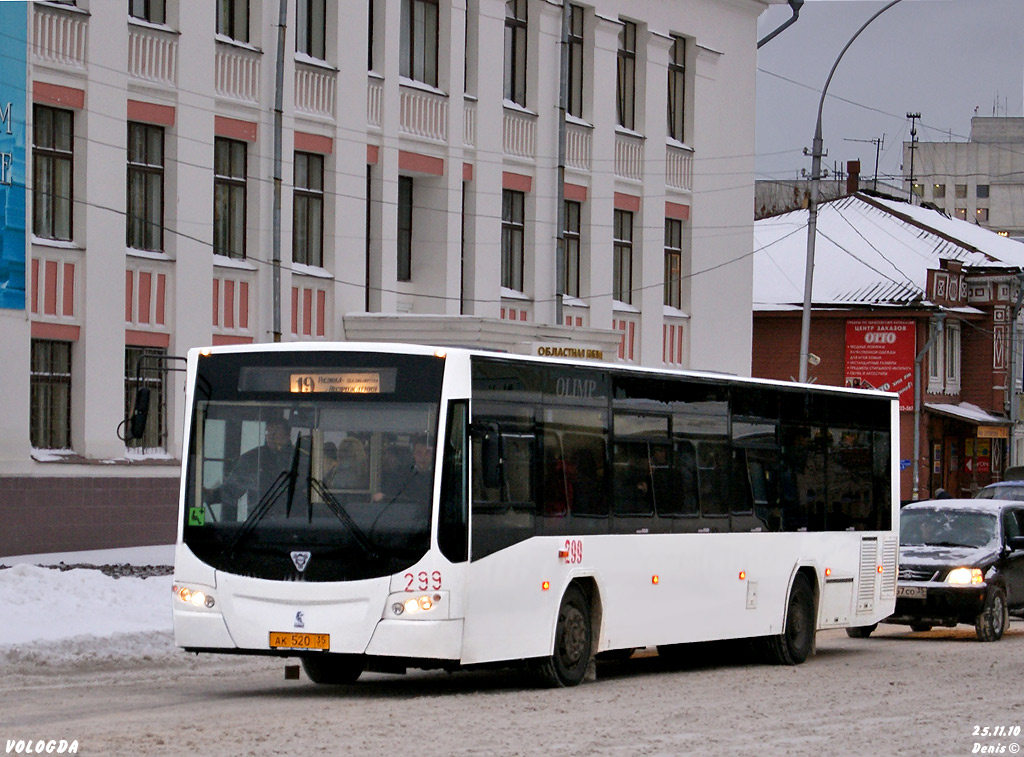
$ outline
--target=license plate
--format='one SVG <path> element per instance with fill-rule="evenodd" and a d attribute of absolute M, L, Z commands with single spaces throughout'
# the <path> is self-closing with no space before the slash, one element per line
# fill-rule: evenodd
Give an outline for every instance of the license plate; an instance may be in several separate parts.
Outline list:
<path fill-rule="evenodd" d="M 919 599 L 926 599 L 927 595 L 927 591 L 926 587 L 908 586 L 899 585 L 901 586 L 897 586 L 896 596 L 900 598 Z"/>
<path fill-rule="evenodd" d="M 269 646 L 274 649 L 307 649 L 328 651 L 330 647 L 330 634 L 324 634 L 286 632 L 269 632 Z"/>

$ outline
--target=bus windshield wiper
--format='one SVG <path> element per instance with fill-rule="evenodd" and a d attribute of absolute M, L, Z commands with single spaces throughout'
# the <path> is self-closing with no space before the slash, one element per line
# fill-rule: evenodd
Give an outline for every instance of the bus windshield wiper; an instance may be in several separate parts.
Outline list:
<path fill-rule="evenodd" d="M 370 541 L 362 530 L 351 517 L 345 509 L 319 479 L 310 477 L 309 482 L 311 491 L 316 492 L 322 498 L 324 503 L 332 512 L 349 530 L 354 540 L 370 559 L 376 560 L 378 556 L 375 552 Z M 309 522 L 312 523 L 312 497 L 310 497 L 308 514 Z"/>
<path fill-rule="evenodd" d="M 240 542 L 248 537 L 286 488 L 288 493 L 288 498 L 286 506 L 286 517 L 289 517 L 294 496 L 298 474 L 299 445 L 296 444 L 289 469 L 281 471 L 250 513 L 239 530 L 227 545 L 223 551 L 227 553 L 233 552 Z"/>

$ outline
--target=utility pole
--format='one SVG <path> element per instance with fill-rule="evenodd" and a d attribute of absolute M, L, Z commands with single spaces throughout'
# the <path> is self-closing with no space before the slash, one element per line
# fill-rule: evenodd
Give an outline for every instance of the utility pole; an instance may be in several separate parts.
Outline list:
<path fill-rule="evenodd" d="M 873 190 L 877 192 L 880 146 L 884 145 L 884 133 L 881 138 L 863 139 L 846 138 L 845 141 L 869 143 L 874 144 L 876 148 L 876 156 L 873 183 Z"/>
<path fill-rule="evenodd" d="M 812 167 L 808 208 L 807 242 L 801 327 L 799 365 L 799 382 L 806 383 L 808 379 L 809 342 L 814 260 L 817 220 L 817 210 L 821 173 L 821 160 L 824 155 L 822 131 L 822 118 L 824 103 L 829 85 L 842 58 L 853 43 L 869 24 L 902 0 L 889 0 L 891 1 L 870 17 L 857 31 L 845 45 L 834 62 L 822 89 L 817 111 L 815 130 L 810 153 L 812 160 Z"/>
<path fill-rule="evenodd" d="M 917 136 L 916 121 L 921 118 L 921 112 L 907 112 L 906 117 L 912 121 L 910 151 L 911 162 L 910 175 L 910 203 L 914 205 L 914 183 L 915 179 L 914 172 L 914 161 L 916 148 Z"/>

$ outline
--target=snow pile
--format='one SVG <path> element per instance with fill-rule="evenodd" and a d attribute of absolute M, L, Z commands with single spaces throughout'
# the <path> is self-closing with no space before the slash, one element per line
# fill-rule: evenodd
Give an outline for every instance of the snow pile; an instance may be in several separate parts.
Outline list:
<path fill-rule="evenodd" d="M 118 657 L 152 657 L 173 652 L 171 609 L 171 575 L 115 578 L 93 568 L 58 569 L 26 563 L 0 570 L 0 606 L 2 613 L 0 624 L 0 663 L 73 661 L 114 659 Z M 11 562 L 0 557 L 0 565 Z"/>

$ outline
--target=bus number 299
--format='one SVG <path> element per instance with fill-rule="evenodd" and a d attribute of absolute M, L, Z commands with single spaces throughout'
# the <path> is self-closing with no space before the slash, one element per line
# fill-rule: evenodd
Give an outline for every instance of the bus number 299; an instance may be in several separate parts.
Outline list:
<path fill-rule="evenodd" d="M 405 591 L 426 590 L 430 589 L 439 591 L 442 587 L 441 571 L 434 570 L 429 575 L 427 571 L 420 571 L 415 574 L 411 572 L 404 574 L 404 577 L 407 581 Z"/>

